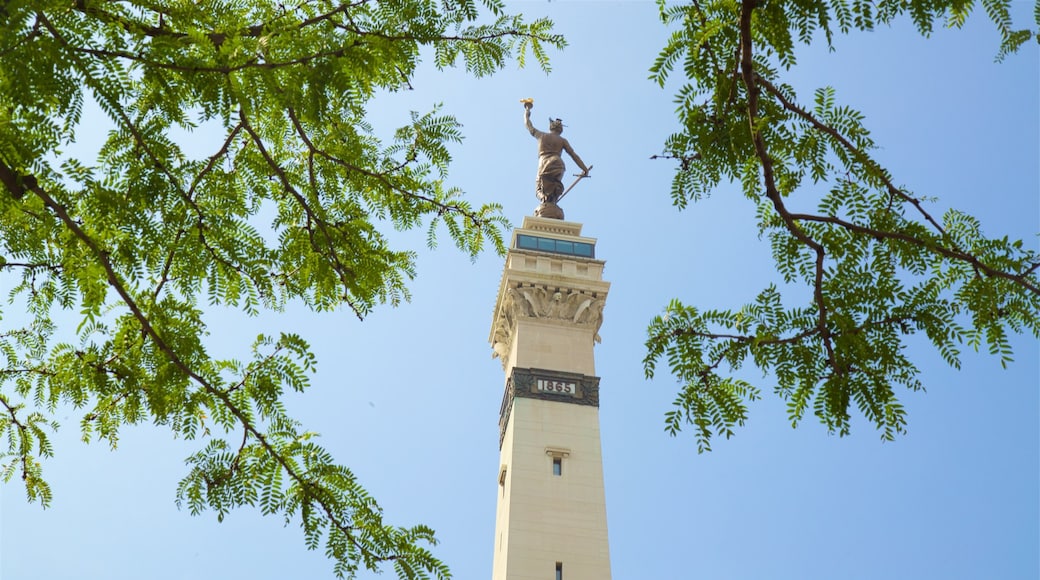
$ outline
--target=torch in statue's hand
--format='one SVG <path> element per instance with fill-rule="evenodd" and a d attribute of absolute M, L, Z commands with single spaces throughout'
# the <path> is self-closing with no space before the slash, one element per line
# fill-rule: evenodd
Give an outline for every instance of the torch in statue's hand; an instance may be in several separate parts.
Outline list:
<path fill-rule="evenodd" d="M 520 100 L 521 103 L 523 103 L 524 107 L 529 110 L 533 108 L 533 98 L 525 98 Z"/>

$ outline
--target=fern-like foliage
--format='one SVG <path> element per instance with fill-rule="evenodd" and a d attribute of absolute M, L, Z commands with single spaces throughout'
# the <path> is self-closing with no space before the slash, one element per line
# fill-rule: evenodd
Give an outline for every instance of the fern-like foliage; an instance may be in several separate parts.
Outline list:
<path fill-rule="evenodd" d="M 236 307 L 251 315 L 296 301 L 316 310 L 348 309 L 361 318 L 378 305 L 409 299 L 407 284 L 415 274 L 415 253 L 392 247 L 380 227 L 429 228 L 430 238 L 443 231 L 470 256 L 489 247 L 503 252 L 503 218 L 497 205 L 474 206 L 446 182 L 451 146 L 462 138 L 458 121 L 438 108 L 414 115 L 386 144 L 375 136 L 365 117 L 373 96 L 409 87 L 422 55 L 431 55 L 436 67 L 462 66 L 476 76 L 492 74 L 514 58 L 522 65 L 530 55 L 548 71 L 548 51 L 565 44 L 548 22 L 507 15 L 498 0 L 317 1 L 287 4 L 255 0 L 179 2 L 41 0 L 0 6 L 0 274 L 7 277 L 11 303 L 28 311 L 26 328 L 5 328 L 0 335 L 0 477 L 23 482 L 30 501 L 52 502 L 40 461 L 53 453 L 47 439 L 57 407 L 80 409 L 83 438 L 117 445 L 121 426 L 147 421 L 169 427 L 176 435 L 202 442 L 178 491 L 179 502 L 194 513 L 212 509 L 219 517 L 243 504 L 301 523 L 308 548 L 324 545 L 338 575 L 352 578 L 358 570 L 393 569 L 399 578 L 448 578 L 449 570 L 429 552 L 434 532 L 424 526 L 398 527 L 383 522 L 380 509 L 347 468 L 337 464 L 281 407 L 284 391 L 305 389 L 315 361 L 300 336 L 259 337 L 250 362 L 216 360 L 207 352 L 204 304 Z M 72 158 L 61 151 L 81 136 L 85 101 L 97 103 L 112 125 L 96 159 Z M 80 313 L 78 328 L 57 328 L 51 317 L 56 308 Z M 219 139 L 183 138 L 204 126 Z"/>
<path fill-rule="evenodd" d="M 896 395 L 902 389 L 923 389 L 916 367 L 904 354 L 906 336 L 924 333 L 947 363 L 958 368 L 961 345 L 987 350 L 1005 364 L 1011 361 L 1010 333 L 1040 334 L 1040 256 L 1015 239 L 987 237 L 976 219 L 953 210 L 938 218 L 929 213 L 927 201 L 896 185 L 890 173 L 872 157 L 875 146 L 861 113 L 839 103 L 833 88 L 820 88 L 808 106 L 781 80 L 783 71 L 795 66 L 795 45 L 812 42 L 821 32 L 828 45 L 835 34 L 869 29 L 908 16 L 922 34 L 928 35 L 936 23 L 960 27 L 976 4 L 970 0 L 851 1 L 843 0 L 797 0 L 787 3 L 721 0 L 695 0 L 682 6 L 660 1 L 661 18 L 675 29 L 650 71 L 651 78 L 662 85 L 681 70 L 685 82 L 677 93 L 679 130 L 666 140 L 664 157 L 680 160 L 672 186 L 672 202 L 680 209 L 713 191 L 723 180 L 741 183 L 744 195 L 754 202 L 761 235 L 769 240 L 777 269 L 785 282 L 806 288 L 807 304 L 786 307 L 777 288 L 769 287 L 752 302 L 736 310 L 706 311 L 674 302 L 649 324 L 645 372 L 651 378 L 662 360 L 683 387 L 665 421 L 670 433 L 692 425 L 700 450 L 708 450 L 713 436 L 729 436 L 747 420 L 747 402 L 759 396 L 759 389 L 727 375 L 750 361 L 774 379 L 773 391 L 786 402 L 793 425 L 812 412 L 832 433 L 848 434 L 852 412 L 859 412 L 889 440 L 906 429 L 906 414 Z M 1002 34 L 997 59 L 1017 50 L 1037 32 L 1013 26 L 1009 0 L 986 0 L 981 6 Z M 800 201 L 800 190 L 827 191 L 813 208 Z"/>

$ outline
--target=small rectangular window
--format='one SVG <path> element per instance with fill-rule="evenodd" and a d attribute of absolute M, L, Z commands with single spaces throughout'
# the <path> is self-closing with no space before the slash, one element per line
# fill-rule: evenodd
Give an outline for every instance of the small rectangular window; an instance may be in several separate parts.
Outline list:
<path fill-rule="evenodd" d="M 553 457 L 553 461 L 552 468 L 554 476 L 562 476 L 562 457 Z"/>
<path fill-rule="evenodd" d="M 556 562 L 555 567 L 555 580 L 563 580 L 563 566 L 562 562 Z"/>

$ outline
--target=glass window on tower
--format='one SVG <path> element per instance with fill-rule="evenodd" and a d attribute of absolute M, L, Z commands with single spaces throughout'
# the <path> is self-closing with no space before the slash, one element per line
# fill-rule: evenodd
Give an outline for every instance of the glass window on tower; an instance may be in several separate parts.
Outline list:
<path fill-rule="evenodd" d="M 556 562 L 555 573 L 555 580 L 563 580 L 563 566 L 562 562 Z"/>
<path fill-rule="evenodd" d="M 563 240 L 523 234 L 518 234 L 516 240 L 516 247 L 522 249 L 533 250 L 589 258 L 594 258 L 595 253 L 593 244 L 586 242 Z"/>
<path fill-rule="evenodd" d="M 553 457 L 552 471 L 554 476 L 562 476 L 562 457 Z"/>

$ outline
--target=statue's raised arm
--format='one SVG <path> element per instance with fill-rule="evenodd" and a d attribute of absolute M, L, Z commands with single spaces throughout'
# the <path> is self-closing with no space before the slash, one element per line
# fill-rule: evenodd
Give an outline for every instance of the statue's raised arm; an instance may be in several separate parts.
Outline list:
<path fill-rule="evenodd" d="M 536 195 L 542 204 L 535 213 L 544 212 L 547 205 L 555 206 L 560 197 L 565 194 L 563 179 L 566 168 L 560 154 L 565 150 L 582 172 L 581 177 L 587 177 L 589 169 L 575 152 L 567 140 L 562 137 L 563 124 L 561 119 L 550 119 L 549 132 L 543 132 L 534 127 L 530 119 L 530 115 L 534 100 L 524 98 L 524 118 L 526 127 L 532 136 L 538 140 L 539 148 L 539 162 L 536 183 Z M 551 213 L 559 213 L 558 217 L 562 219 L 562 211 L 557 208 Z"/>
<path fill-rule="evenodd" d="M 524 102 L 525 106 L 524 115 L 525 125 L 532 136 L 537 139 L 539 139 L 546 134 L 536 128 L 531 124 L 530 113 L 533 106 L 533 101 L 525 100 Z"/>

